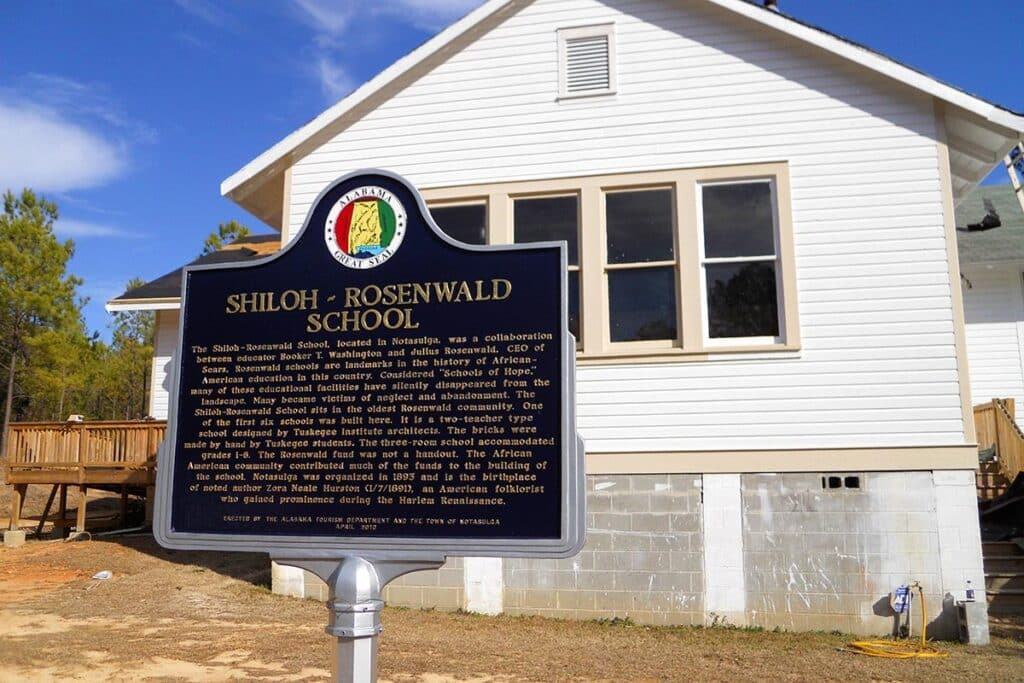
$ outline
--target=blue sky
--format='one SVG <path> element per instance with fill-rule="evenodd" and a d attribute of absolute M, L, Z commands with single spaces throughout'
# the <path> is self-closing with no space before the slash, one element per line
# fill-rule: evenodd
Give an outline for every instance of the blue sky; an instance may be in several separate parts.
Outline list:
<path fill-rule="evenodd" d="M 106 334 L 109 318 L 101 306 L 135 276 L 150 280 L 196 257 L 207 234 L 220 223 L 234 218 L 260 232 L 268 228 L 219 195 L 220 182 L 260 153 L 476 5 L 480 0 L 101 0 L 7 0 L 0 5 L 0 188 L 30 186 L 59 202 L 58 234 L 75 239 L 77 250 L 71 270 L 85 280 L 87 325 Z M 989 100 L 1024 112 L 1022 80 L 1024 4 L 1017 0 L 779 0 L 783 11 L 860 42 Z"/>

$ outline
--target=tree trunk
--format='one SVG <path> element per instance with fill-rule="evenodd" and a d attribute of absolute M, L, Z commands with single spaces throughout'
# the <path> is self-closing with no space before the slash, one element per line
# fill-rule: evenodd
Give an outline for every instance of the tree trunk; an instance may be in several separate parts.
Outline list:
<path fill-rule="evenodd" d="M 9 373 L 5 403 L 3 422 L 3 429 L 0 435 L 0 458 L 6 457 L 8 435 L 12 405 L 17 353 L 16 351 L 12 351 L 9 369 Z"/>
<path fill-rule="evenodd" d="M 141 404 L 140 418 L 146 418 L 149 414 L 147 397 L 148 399 L 148 389 L 147 385 L 149 380 L 149 368 L 145 367 L 143 374 Z"/>
<path fill-rule="evenodd" d="M 67 388 L 64 376 L 62 378 L 62 384 L 59 398 L 56 421 L 60 421 L 64 419 L 64 405 Z"/>

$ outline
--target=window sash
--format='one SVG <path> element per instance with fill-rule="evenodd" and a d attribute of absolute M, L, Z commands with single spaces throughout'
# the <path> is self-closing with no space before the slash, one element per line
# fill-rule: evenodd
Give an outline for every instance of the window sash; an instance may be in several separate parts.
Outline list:
<path fill-rule="evenodd" d="M 680 285 L 680 253 L 681 245 L 678 188 L 675 182 L 653 182 L 639 185 L 608 185 L 599 188 L 599 238 L 601 242 L 601 260 L 602 294 L 600 304 L 602 308 L 601 322 L 602 347 L 614 352 L 627 353 L 637 350 L 669 350 L 681 348 L 683 321 L 683 291 Z M 611 195 L 627 193 L 660 192 L 670 192 L 671 208 L 671 221 L 670 230 L 674 258 L 655 261 L 608 262 L 608 242 L 609 236 L 607 199 Z M 671 268 L 674 287 L 674 324 L 676 333 L 674 338 L 641 340 L 614 341 L 614 324 L 610 286 L 611 275 L 618 272 L 662 269 Z"/>
<path fill-rule="evenodd" d="M 739 344 L 755 346 L 774 346 L 785 342 L 786 320 L 783 275 L 780 271 L 779 257 L 781 242 L 779 208 L 776 179 L 772 177 L 698 183 L 696 194 L 697 224 L 700 273 L 700 298 L 702 325 L 702 343 L 705 348 L 727 347 Z M 777 321 L 779 335 L 772 336 L 712 337 L 710 326 L 710 310 L 709 293 L 707 287 L 707 266 L 719 264 L 744 263 L 756 263 L 759 262 L 774 262 Z M 705 253 L 703 191 L 704 187 L 712 186 L 750 184 L 757 183 L 768 184 L 770 189 L 773 242 L 773 254 L 767 255 L 720 257 L 707 257 Z"/>

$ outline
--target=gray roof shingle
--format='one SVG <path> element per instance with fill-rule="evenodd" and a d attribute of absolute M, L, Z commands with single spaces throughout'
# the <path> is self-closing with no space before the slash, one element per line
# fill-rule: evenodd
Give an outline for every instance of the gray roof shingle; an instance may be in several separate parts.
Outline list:
<path fill-rule="evenodd" d="M 183 268 L 187 266 L 246 262 L 267 256 L 280 245 L 280 236 L 276 234 L 267 234 L 263 235 L 252 235 L 240 238 L 221 250 L 203 255 L 182 267 L 161 276 L 137 288 L 130 290 L 115 298 L 111 302 L 123 303 L 141 300 L 173 298 L 180 298 Z"/>
<path fill-rule="evenodd" d="M 1024 214 L 1011 185 L 979 185 L 961 203 L 956 210 L 957 239 L 960 264 L 968 264 L 992 262 L 1024 261 Z M 967 225 L 980 224 L 988 212 L 984 200 L 989 200 L 999 215 L 1001 226 L 983 231 L 969 231 Z"/>

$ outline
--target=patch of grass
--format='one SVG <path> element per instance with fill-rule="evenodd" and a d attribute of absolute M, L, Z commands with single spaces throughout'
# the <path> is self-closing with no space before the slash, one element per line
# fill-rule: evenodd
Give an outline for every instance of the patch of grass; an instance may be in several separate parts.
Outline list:
<path fill-rule="evenodd" d="M 738 625 L 730 623 L 726 616 L 711 612 L 711 622 L 705 626 L 698 626 L 702 628 L 760 633 L 766 630 L 763 626 L 757 625 Z M 774 632 L 780 632 L 777 626 Z"/>

